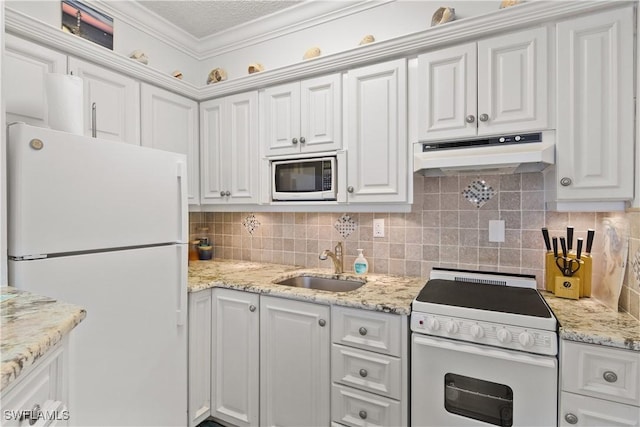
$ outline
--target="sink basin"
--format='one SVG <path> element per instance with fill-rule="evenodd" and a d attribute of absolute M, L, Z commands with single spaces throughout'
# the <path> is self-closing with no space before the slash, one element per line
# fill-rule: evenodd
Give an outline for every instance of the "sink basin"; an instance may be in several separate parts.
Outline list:
<path fill-rule="evenodd" d="M 365 284 L 366 282 L 359 280 L 329 278 L 314 276 L 298 276 L 273 282 L 274 283 L 287 286 L 298 287 L 320 290 L 334 292 L 345 292 L 352 291 L 359 288 Z"/>

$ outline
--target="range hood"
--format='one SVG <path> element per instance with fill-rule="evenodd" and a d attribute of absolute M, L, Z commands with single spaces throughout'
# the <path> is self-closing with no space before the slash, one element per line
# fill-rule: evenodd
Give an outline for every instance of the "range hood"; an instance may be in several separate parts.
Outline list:
<path fill-rule="evenodd" d="M 542 171 L 546 167 L 555 163 L 555 131 L 545 131 L 537 133 L 507 135 L 473 140 L 433 142 L 421 142 L 414 144 L 414 172 L 419 172 L 425 176 L 438 176 L 481 172 L 496 174 L 504 174 Z"/>

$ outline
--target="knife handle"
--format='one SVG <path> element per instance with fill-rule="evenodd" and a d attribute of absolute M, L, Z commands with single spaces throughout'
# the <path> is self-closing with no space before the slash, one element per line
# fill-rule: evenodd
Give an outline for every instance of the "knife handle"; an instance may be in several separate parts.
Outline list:
<path fill-rule="evenodd" d="M 576 259 L 579 260 L 580 260 L 583 246 L 583 240 L 582 238 L 578 238 L 577 241 L 577 246 Z"/>
<path fill-rule="evenodd" d="M 548 229 L 545 227 L 543 228 L 542 229 L 542 233 L 544 240 L 547 252 L 550 252 L 551 250 L 551 246 Z"/>
<path fill-rule="evenodd" d="M 573 241 L 574 227 L 570 226 L 568 226 L 567 229 L 567 249 L 570 253 L 573 247 Z"/>
<path fill-rule="evenodd" d="M 566 258 L 567 256 L 567 251 L 566 240 L 564 237 L 560 237 L 560 242 L 562 250 L 563 257 Z"/>
<path fill-rule="evenodd" d="M 552 239 L 553 247 L 553 251 L 555 258 L 558 258 L 558 239 L 557 237 L 553 237 Z"/>
<path fill-rule="evenodd" d="M 595 234 L 595 230 L 591 229 L 588 229 L 587 235 L 587 239 L 585 252 L 588 254 L 590 254 L 592 249 L 592 246 Z"/>

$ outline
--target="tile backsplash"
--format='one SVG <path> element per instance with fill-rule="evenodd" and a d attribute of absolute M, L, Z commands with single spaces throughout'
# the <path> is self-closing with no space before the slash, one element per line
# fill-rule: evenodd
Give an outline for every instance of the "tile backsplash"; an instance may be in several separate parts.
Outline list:
<path fill-rule="evenodd" d="M 640 299 L 640 212 L 618 213 L 561 213 L 544 211 L 543 173 L 526 174 L 437 177 L 414 176 L 414 202 L 410 213 L 259 213 L 190 213 L 190 235 L 195 238 L 204 233 L 213 241 L 215 258 L 232 259 L 299 265 L 312 268 L 322 267 L 331 268 L 331 261 L 320 261 L 318 255 L 325 249 L 332 249 L 339 240 L 345 244 L 345 270 L 351 272 L 358 248 L 362 248 L 369 263 L 369 272 L 427 277 L 432 267 L 437 266 L 528 274 L 535 274 L 539 288 L 543 288 L 545 248 L 540 229 L 546 225 L 552 236 L 563 236 L 567 225 L 574 225 L 576 237 L 586 238 L 586 229 L 596 229 L 594 245 L 594 285 L 602 272 L 598 260 L 603 248 L 601 220 L 609 216 L 628 216 L 631 225 L 629 259 L 620 301 L 620 307 L 638 319 L 638 303 Z M 505 242 L 489 242 L 489 220 L 505 220 Z M 373 218 L 385 219 L 385 236 L 373 238 Z M 335 227 L 345 214 L 355 225 L 346 238 L 342 237 L 344 225 Z M 474 195 L 485 198 L 479 204 Z"/>

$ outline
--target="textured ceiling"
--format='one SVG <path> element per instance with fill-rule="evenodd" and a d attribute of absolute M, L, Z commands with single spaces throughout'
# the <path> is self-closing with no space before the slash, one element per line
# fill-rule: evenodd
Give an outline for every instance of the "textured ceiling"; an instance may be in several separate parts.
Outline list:
<path fill-rule="evenodd" d="M 202 38 L 243 24 L 284 9 L 298 5 L 301 1 L 279 0 L 234 0 L 230 1 L 218 0 L 190 0 L 158 1 L 139 0 L 138 3 L 178 27 L 197 38 Z"/>

